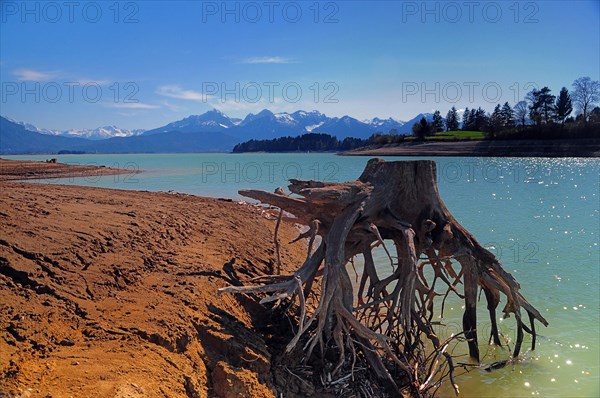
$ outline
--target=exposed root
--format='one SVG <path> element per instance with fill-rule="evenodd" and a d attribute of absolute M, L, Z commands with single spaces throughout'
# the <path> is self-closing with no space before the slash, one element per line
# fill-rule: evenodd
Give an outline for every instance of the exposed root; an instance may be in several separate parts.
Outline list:
<path fill-rule="evenodd" d="M 496 310 L 502 294 L 506 297 L 505 316 L 513 312 L 517 323 L 517 337 L 512 357 L 519 356 L 524 331 L 532 335 L 532 349 L 535 348 L 535 319 L 547 326 L 547 321 L 519 292 L 520 286 L 491 253 L 479 244 L 473 236 L 455 220 L 445 206 L 437 191 L 435 162 L 428 161 L 386 162 L 379 159 L 371 159 L 358 181 L 342 183 L 291 180 L 290 191 L 300 197 L 291 196 L 279 189 L 274 193 L 254 190 L 240 191 L 242 195 L 276 206 L 295 215 L 299 222 L 309 226 L 309 230 L 293 241 L 309 238 L 307 258 L 299 269 L 286 279 L 264 277 L 262 285 L 225 287 L 220 291 L 234 293 L 266 293 L 261 303 L 299 300 L 298 331 L 286 347 L 286 352 L 292 352 L 302 340 L 305 362 L 314 357 L 314 349 L 318 347 L 321 360 L 333 349 L 337 356 L 330 369 L 328 385 L 341 385 L 352 379 L 352 374 L 341 374 L 349 363 L 355 364 L 358 358 L 368 364 L 371 373 L 398 395 L 407 382 L 412 395 L 426 395 L 435 391 L 447 377 L 458 395 L 458 387 L 454 381 L 454 362 L 448 351 L 449 341 L 440 342 L 432 327 L 436 298 L 443 296 L 441 312 L 446 298 L 451 292 L 464 300 L 463 334 L 451 338 L 466 340 L 472 360 L 479 362 L 476 309 L 478 290 L 484 291 L 492 329 L 488 339 L 497 345 L 501 345 L 496 319 Z M 364 257 L 364 266 L 356 295 L 346 265 L 359 253 Z M 372 249 L 381 245 L 391 263 L 391 274 L 382 279 L 373 259 Z M 308 316 L 306 299 L 318 274 L 322 274 L 316 309 Z M 385 244 L 386 239 L 396 246 L 395 260 Z M 522 322 L 521 308 L 529 315 L 529 327 Z M 317 235 L 321 237 L 319 245 L 313 253 L 312 248 Z M 441 292 L 436 290 L 437 281 L 445 288 Z M 361 394 L 369 397 L 369 390 L 363 388 Z M 425 267 L 431 267 L 433 272 L 424 272 Z M 279 254 L 279 244 L 276 236 L 276 247 Z"/>

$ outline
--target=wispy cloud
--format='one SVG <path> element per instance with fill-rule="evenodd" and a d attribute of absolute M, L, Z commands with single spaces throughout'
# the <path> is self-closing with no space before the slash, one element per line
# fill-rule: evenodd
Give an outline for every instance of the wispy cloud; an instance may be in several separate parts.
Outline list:
<path fill-rule="evenodd" d="M 23 68 L 12 71 L 15 76 L 16 76 L 18 80 L 27 81 L 46 81 L 51 80 L 58 76 L 58 72 L 54 71 L 43 71 L 31 69 Z"/>
<path fill-rule="evenodd" d="M 138 102 L 136 103 L 109 103 L 106 105 L 107 107 L 123 109 L 156 109 L 161 107 L 159 105 L 155 105 Z"/>
<path fill-rule="evenodd" d="M 293 63 L 293 59 L 277 56 L 265 56 L 263 57 L 252 57 L 243 59 L 241 63 L 248 64 L 286 64 Z"/>
<path fill-rule="evenodd" d="M 93 79 L 85 77 L 74 77 L 65 72 L 57 71 L 45 71 L 28 68 L 21 68 L 13 71 L 13 75 L 19 80 L 24 81 L 48 81 L 59 78 L 62 82 L 63 79 L 67 83 L 83 86 L 88 85 L 97 85 L 104 86 L 109 85 L 111 81 L 104 79 Z"/>
<path fill-rule="evenodd" d="M 166 85 L 158 87 L 156 94 L 171 98 L 188 100 L 197 101 L 205 101 L 209 96 L 204 95 L 200 92 L 191 90 L 184 89 L 177 85 Z"/>
<path fill-rule="evenodd" d="M 173 104 L 171 102 L 167 101 L 164 101 L 160 103 L 166 108 L 170 110 L 175 112 L 179 112 L 187 109 L 186 107 Z"/>

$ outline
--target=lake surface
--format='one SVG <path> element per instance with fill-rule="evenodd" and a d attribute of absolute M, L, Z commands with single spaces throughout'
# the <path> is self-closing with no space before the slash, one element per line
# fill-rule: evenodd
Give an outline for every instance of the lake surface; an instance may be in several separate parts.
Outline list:
<path fill-rule="evenodd" d="M 600 159 L 562 158 L 437 158 L 439 190 L 446 205 L 463 226 L 495 254 L 520 283 L 525 296 L 551 323 L 546 329 L 538 323 L 538 345 L 535 351 L 525 351 L 518 363 L 489 373 L 480 369 L 458 370 L 456 379 L 463 397 L 596 397 L 600 396 L 600 201 Z M 286 186 L 289 178 L 310 179 L 339 182 L 357 179 L 368 161 L 368 157 L 341 157 L 330 154 L 141 154 L 137 155 L 57 155 L 58 162 L 103 165 L 128 169 L 133 173 L 115 176 L 51 179 L 38 182 L 153 191 L 173 191 L 199 195 L 240 199 L 238 189 L 263 189 L 272 191 L 279 186 Z M 484 300 L 479 303 L 480 334 L 482 361 L 489 363 L 507 357 L 508 351 L 486 345 L 487 313 Z M 443 334 L 460 331 L 462 311 L 460 299 L 451 299 L 445 306 Z M 500 322 L 501 331 L 511 347 L 515 338 L 514 317 Z M 46 160 L 49 156 L 9 156 L 14 159 Z M 439 396 L 453 396 L 451 389 L 442 387 Z M 390 261 L 379 253 L 376 259 L 384 266 Z M 460 346 L 454 349 L 455 354 L 466 352 L 466 347 Z M 424 159 L 387 157 L 386 160 Z M 526 334 L 524 350 L 531 344 Z"/>

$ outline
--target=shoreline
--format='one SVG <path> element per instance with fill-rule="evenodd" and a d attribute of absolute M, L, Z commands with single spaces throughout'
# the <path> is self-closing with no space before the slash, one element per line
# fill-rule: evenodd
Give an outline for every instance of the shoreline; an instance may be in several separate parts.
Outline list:
<path fill-rule="evenodd" d="M 415 142 L 372 148 L 359 149 L 338 153 L 341 156 L 462 156 L 485 157 L 600 157 L 600 139 L 578 139 L 576 140 L 494 140 L 472 141 L 457 141 L 445 142 L 437 141 Z"/>
<path fill-rule="evenodd" d="M 82 177 L 93 177 L 110 175 L 131 174 L 138 174 L 143 170 L 119 169 L 105 166 L 83 165 L 73 165 L 49 161 L 54 158 L 45 161 L 17 160 L 0 158 L 0 181 L 24 180 L 33 179 L 69 178 Z"/>
<path fill-rule="evenodd" d="M 390 156 L 459 157 L 600 157 L 600 138 L 531 140 L 467 140 L 445 141 L 406 142 L 381 146 L 364 147 L 340 152 L 334 151 L 303 151 L 271 152 L 267 151 L 245 152 L 210 152 L 154 153 L 158 155 L 180 155 L 185 154 L 216 153 L 232 155 L 257 154 L 282 154 L 329 153 L 341 156 Z M 0 180 L 59 178 L 64 177 L 77 177 L 140 173 L 144 170 L 116 169 L 111 167 L 90 165 L 86 166 L 8 159 L 0 157 Z M 31 174 L 23 173 L 18 177 L 9 178 L 3 171 L 3 164 L 7 162 L 31 162 Z M 94 153 L 77 155 L 114 155 Z M 50 159 L 57 154 L 46 154 Z M 25 153 L 17 156 L 27 156 Z M 7 154 L 3 156 L 14 156 Z"/>

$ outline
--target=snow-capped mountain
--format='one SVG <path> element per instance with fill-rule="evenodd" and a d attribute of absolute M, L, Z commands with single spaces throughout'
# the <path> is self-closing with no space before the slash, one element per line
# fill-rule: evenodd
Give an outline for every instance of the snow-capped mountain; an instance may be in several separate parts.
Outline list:
<path fill-rule="evenodd" d="M 233 119 L 218 110 L 214 109 L 200 115 L 193 115 L 152 130 L 146 131 L 143 135 L 149 135 L 174 131 L 187 133 L 208 132 L 224 132 L 241 140 L 258 139 L 270 139 L 285 136 L 296 136 L 310 132 L 331 134 L 339 138 L 351 137 L 366 138 L 376 132 L 386 133 L 393 129 L 397 130 L 399 134 L 410 134 L 412 125 L 408 125 L 402 121 L 391 118 L 385 119 L 378 118 L 362 121 L 347 115 L 342 117 L 329 117 L 315 110 L 309 112 L 301 110 L 291 113 L 286 112 L 276 113 L 266 109 L 255 114 L 251 113 L 242 119 Z"/>
<path fill-rule="evenodd" d="M 273 113 L 270 110 L 264 109 L 257 114 L 249 113 L 242 121 L 239 125 L 242 126 L 248 125 L 248 124 L 260 119 L 264 119 L 266 118 L 272 121 L 276 121 L 277 119 Z"/>
<path fill-rule="evenodd" d="M 310 112 L 306 112 L 300 110 L 295 112 L 290 115 L 292 117 L 307 131 L 311 131 L 323 124 L 328 120 L 328 117 L 318 111 L 314 110 Z"/>
<path fill-rule="evenodd" d="M 324 133 L 336 136 L 340 139 L 348 137 L 363 138 L 367 138 L 376 131 L 373 128 L 373 127 L 352 117 L 346 115 L 340 118 L 336 117 L 327 119 L 323 124 L 313 129 L 312 132 L 317 133 Z"/>
<path fill-rule="evenodd" d="M 399 133 L 400 129 L 407 123 L 404 121 L 398 120 L 391 118 L 383 119 L 376 117 L 370 120 L 369 119 L 362 121 L 365 123 L 375 128 L 378 132 L 382 132 L 386 133 L 395 128 Z"/>
<path fill-rule="evenodd" d="M 26 130 L 49 135 L 62 135 L 63 132 L 59 130 L 41 129 L 29 123 L 22 122 L 6 117 L 5 119 L 16 124 L 23 126 Z"/>
<path fill-rule="evenodd" d="M 114 126 L 109 126 L 99 127 L 95 129 L 73 129 L 65 131 L 40 128 L 29 123 L 21 122 L 9 118 L 5 118 L 8 120 L 19 125 L 23 126 L 26 130 L 36 132 L 42 134 L 58 136 L 84 138 L 92 140 L 98 140 L 116 137 L 128 137 L 142 134 L 145 130 L 138 129 L 130 130 Z"/>
<path fill-rule="evenodd" d="M 149 135 L 177 131 L 186 133 L 201 132 L 220 132 L 230 128 L 240 123 L 238 119 L 233 120 L 223 113 L 216 109 L 214 109 L 201 115 L 191 115 L 181 120 L 173 122 L 158 128 L 146 131 L 143 135 Z"/>
<path fill-rule="evenodd" d="M 240 124 L 227 133 L 244 140 L 255 139 L 270 139 L 285 136 L 296 136 L 306 132 L 302 125 L 288 113 L 281 113 L 275 114 L 268 110 L 264 109 L 256 115 L 252 113 L 246 116 Z"/>
<path fill-rule="evenodd" d="M 84 138 L 92 140 L 98 140 L 111 138 L 116 137 L 127 137 L 136 136 L 141 134 L 146 131 L 142 129 L 138 129 L 130 130 L 122 128 L 113 125 L 109 126 L 99 127 L 95 129 L 89 129 L 69 130 L 62 133 L 59 135 L 66 136 Z"/>
<path fill-rule="evenodd" d="M 146 131 L 143 135 L 151 135 L 175 131 L 186 133 L 213 132 L 224 132 L 241 140 L 275 138 L 288 135 L 295 136 L 309 132 L 332 119 L 317 111 L 308 112 L 304 111 L 299 111 L 292 113 L 282 112 L 276 114 L 267 109 L 263 110 L 256 114 L 251 113 L 242 119 L 230 118 L 219 110 L 215 109 L 199 115 L 192 115 L 158 128 Z"/>

